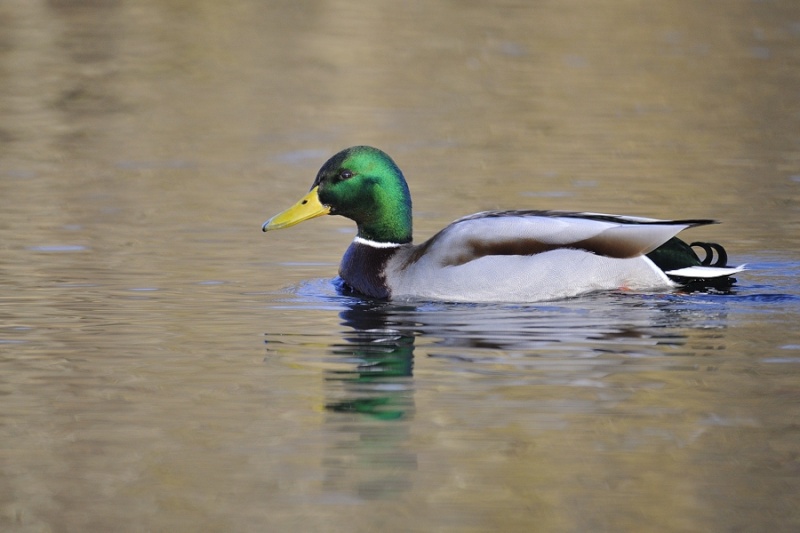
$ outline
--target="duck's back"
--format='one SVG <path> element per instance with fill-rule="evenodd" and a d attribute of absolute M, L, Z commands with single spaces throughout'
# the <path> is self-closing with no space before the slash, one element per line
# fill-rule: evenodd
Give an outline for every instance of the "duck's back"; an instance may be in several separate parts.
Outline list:
<path fill-rule="evenodd" d="M 401 257 L 390 260 L 387 269 L 388 286 L 393 299 L 411 299 L 477 302 L 531 302 L 567 298 L 594 291 L 622 289 L 641 290 L 653 290 L 669 288 L 674 285 L 663 272 L 644 256 L 625 259 L 610 258 L 582 250 L 564 248 L 531 255 L 486 256 L 455 266 L 443 266 L 430 257 L 424 257 L 406 267 Z"/>
<path fill-rule="evenodd" d="M 669 221 L 608 215 L 541 211 L 483 212 L 458 220 L 421 245 L 401 250 L 388 261 L 385 278 L 392 298 L 414 298 L 457 301 L 531 302 L 569 297 L 593 291 L 625 288 L 639 290 L 667 288 L 673 286 L 667 276 L 644 255 L 687 227 L 712 221 Z"/>

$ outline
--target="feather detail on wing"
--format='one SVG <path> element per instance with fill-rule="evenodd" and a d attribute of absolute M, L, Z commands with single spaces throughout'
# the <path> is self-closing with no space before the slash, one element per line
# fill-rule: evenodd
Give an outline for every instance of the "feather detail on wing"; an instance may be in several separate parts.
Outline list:
<path fill-rule="evenodd" d="M 679 220 L 667 221 L 654 219 L 589 213 L 579 213 L 548 211 L 496 211 L 479 213 L 455 221 L 429 240 L 417 247 L 408 259 L 408 263 L 414 263 L 424 255 L 430 255 L 430 259 L 443 266 L 458 266 L 485 256 L 508 255 L 532 255 L 561 248 L 580 249 L 604 256 L 616 258 L 629 258 L 649 253 L 684 229 L 692 226 L 715 223 L 711 220 Z"/>

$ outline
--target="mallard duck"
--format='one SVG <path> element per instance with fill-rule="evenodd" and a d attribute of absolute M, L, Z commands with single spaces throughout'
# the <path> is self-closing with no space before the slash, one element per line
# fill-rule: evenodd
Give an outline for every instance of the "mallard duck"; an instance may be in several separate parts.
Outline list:
<path fill-rule="evenodd" d="M 384 151 L 368 146 L 354 146 L 337 153 L 321 167 L 309 192 L 290 208 L 270 218 L 262 227 L 264 232 L 288 227 L 325 214 L 346 216 L 357 224 L 357 234 L 342 258 L 339 275 L 348 288 L 371 298 L 477 302 L 532 302 L 565 298 L 602 290 L 663 290 L 696 280 L 732 282 L 729 277 L 744 267 L 727 267 L 725 249 L 715 243 L 686 243 L 674 236 L 686 228 L 715 223 L 706 219 L 669 220 L 591 213 L 524 210 L 482 212 L 458 219 L 421 244 L 412 244 L 412 202 L 406 180 L 395 162 Z M 704 249 L 706 257 L 701 260 L 692 247 Z"/>

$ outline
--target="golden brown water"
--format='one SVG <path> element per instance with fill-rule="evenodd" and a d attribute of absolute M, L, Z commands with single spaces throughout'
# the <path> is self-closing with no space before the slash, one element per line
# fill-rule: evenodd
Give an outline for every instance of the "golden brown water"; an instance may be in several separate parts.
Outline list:
<path fill-rule="evenodd" d="M 0 394 L 0 531 L 797 531 L 800 527 L 800 336 L 797 325 L 800 308 L 800 4 L 790 0 L 763 2 L 422 2 L 90 2 L 9 0 L 0 4 Z M 330 217 L 264 236 L 259 224 L 306 192 L 320 164 L 337 150 L 353 144 L 374 144 L 391 154 L 406 173 L 414 199 L 416 233 L 423 239 L 460 215 L 494 207 L 575 209 L 670 218 L 717 218 L 725 224 L 693 230 L 691 238 L 723 242 L 733 262 L 751 264 L 732 294 L 610 294 L 532 306 L 381 305 L 338 294 L 331 280 L 353 231 L 351 222 Z"/>

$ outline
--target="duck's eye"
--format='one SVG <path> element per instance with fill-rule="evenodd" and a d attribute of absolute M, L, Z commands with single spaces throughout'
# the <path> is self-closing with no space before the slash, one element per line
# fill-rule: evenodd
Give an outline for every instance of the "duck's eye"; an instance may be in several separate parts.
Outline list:
<path fill-rule="evenodd" d="M 340 171 L 339 176 L 340 179 L 345 180 L 350 178 L 354 175 L 353 174 L 350 170 L 344 170 Z"/>

